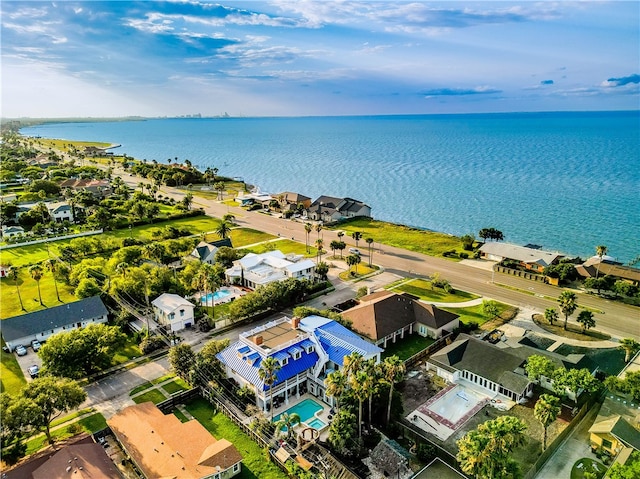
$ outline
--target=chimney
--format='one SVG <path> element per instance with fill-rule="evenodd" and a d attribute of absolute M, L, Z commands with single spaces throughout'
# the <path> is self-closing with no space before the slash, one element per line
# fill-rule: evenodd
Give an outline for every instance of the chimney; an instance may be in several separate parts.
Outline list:
<path fill-rule="evenodd" d="M 262 335 L 258 335 L 254 337 L 254 341 L 256 345 L 261 345 L 263 343 L 263 339 Z"/>
<path fill-rule="evenodd" d="M 292 329 L 296 330 L 299 327 L 300 319 L 299 317 L 293 317 L 291 320 Z"/>

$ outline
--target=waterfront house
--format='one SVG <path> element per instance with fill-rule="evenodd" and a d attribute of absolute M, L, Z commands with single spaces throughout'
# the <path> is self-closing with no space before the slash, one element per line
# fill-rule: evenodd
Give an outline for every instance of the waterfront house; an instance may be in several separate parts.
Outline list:
<path fill-rule="evenodd" d="M 83 327 L 95 323 L 106 323 L 108 319 L 108 312 L 100 296 L 93 296 L 82 300 L 53 307 L 47 309 L 8 318 L 2 321 L 2 335 L 10 352 L 18 345 L 28 345 L 33 340 L 44 341 L 55 334 Z"/>
<path fill-rule="evenodd" d="M 151 302 L 153 309 L 155 321 L 162 325 L 167 326 L 170 331 L 175 332 L 193 326 L 195 322 L 194 317 L 194 311 L 195 305 L 179 295 L 170 293 L 164 293 Z"/>
<path fill-rule="evenodd" d="M 307 217 L 315 221 L 321 221 L 329 223 L 356 217 L 371 217 L 371 207 L 360 201 L 350 198 L 338 198 L 326 196 L 321 196 L 311 204 L 307 210 Z"/>
<path fill-rule="evenodd" d="M 106 421 L 125 452 L 145 478 L 200 479 L 228 479 L 240 474 L 242 457 L 237 448 L 225 438 L 215 439 L 197 420 L 193 419 L 183 423 L 173 414 L 164 414 L 150 401 L 125 408 Z"/>
<path fill-rule="evenodd" d="M 408 335 L 416 333 L 422 336 L 436 339 L 442 337 L 444 331 L 450 331 L 459 326 L 459 315 L 442 310 L 431 304 L 426 303 L 413 296 L 406 294 L 399 294 L 389 291 L 379 291 L 361 298 L 358 305 L 341 313 L 343 318 L 350 321 L 354 330 L 367 337 L 377 345 L 386 348 L 389 341 L 395 343 L 397 338 L 401 339 Z"/>
<path fill-rule="evenodd" d="M 326 396 L 325 380 L 327 375 L 343 366 L 344 357 L 354 352 L 361 354 L 365 359 L 374 358 L 379 362 L 382 349 L 363 339 L 335 321 L 319 316 L 309 316 L 305 318 L 288 318 L 284 317 L 240 334 L 239 339 L 217 355 L 225 368 L 227 376 L 234 379 L 242 386 L 249 386 L 256 394 L 257 406 L 265 410 L 270 408 L 269 401 L 270 393 L 269 388 L 260 378 L 258 372 L 264 359 L 271 356 L 278 361 L 280 368 L 276 373 L 277 381 L 272 385 L 274 401 L 288 403 L 290 398 L 298 397 L 306 391 L 329 404 L 333 404 L 333 398 Z"/>
<path fill-rule="evenodd" d="M 194 249 L 187 258 L 190 259 L 195 258 L 203 263 L 214 264 L 215 260 L 215 256 L 219 249 L 224 246 L 225 247 L 233 248 L 232 243 L 230 238 L 225 238 L 220 240 L 211 242 L 201 241 Z"/>
<path fill-rule="evenodd" d="M 556 263 L 565 256 L 557 252 L 551 252 L 536 248 L 505 243 L 495 242 L 484 243 L 480 248 L 481 258 L 488 260 L 500 262 L 507 260 L 518 262 L 524 268 L 535 272 L 542 273 L 545 267 Z"/>
<path fill-rule="evenodd" d="M 296 210 L 298 207 L 298 205 L 302 205 L 304 209 L 308 209 L 311 205 L 311 198 L 310 198 L 299 193 L 291 192 L 283 192 L 275 195 L 275 197 L 280 203 L 282 211 L 292 210 Z"/>
<path fill-rule="evenodd" d="M 274 282 L 292 278 L 300 280 L 305 279 L 310 280 L 314 279 L 315 265 L 312 260 L 304 258 L 304 256 L 292 254 L 284 255 L 279 249 L 259 254 L 249 253 L 242 258 L 233 262 L 233 266 L 225 271 L 227 283 L 238 284 L 253 289 Z"/>
<path fill-rule="evenodd" d="M 597 372 L 598 366 L 584 354 L 573 354 L 566 356 L 542 350 L 520 343 L 502 344 L 498 346 L 466 334 L 460 334 L 455 341 L 431 356 L 427 361 L 427 367 L 449 383 L 456 383 L 462 380 L 472 383 L 477 388 L 484 389 L 489 396 L 500 395 L 514 401 L 519 402 L 532 393 L 535 382 L 526 375 L 525 367 L 528 357 L 534 355 L 544 356 L 551 360 L 555 368 L 576 369 L 586 368 L 593 374 Z M 543 388 L 553 391 L 553 380 L 541 376 L 537 382 Z M 576 399 L 572 393 L 567 390 L 567 396 L 574 400 Z"/>
<path fill-rule="evenodd" d="M 611 276 L 615 278 L 635 285 L 640 287 L 640 269 L 631 267 L 625 266 L 609 257 L 606 256 L 602 258 L 595 256 L 590 258 L 581 265 L 576 265 L 576 270 L 581 277 L 586 278 L 591 278 L 607 276 Z"/>

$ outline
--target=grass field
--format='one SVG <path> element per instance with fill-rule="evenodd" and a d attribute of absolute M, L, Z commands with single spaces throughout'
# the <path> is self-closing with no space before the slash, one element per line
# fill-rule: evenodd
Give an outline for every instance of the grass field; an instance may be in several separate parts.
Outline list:
<path fill-rule="evenodd" d="M 137 404 L 150 401 L 156 404 L 165 400 L 166 398 L 161 392 L 156 389 L 152 389 L 147 392 L 133 398 L 132 397 L 133 401 Z"/>
<path fill-rule="evenodd" d="M 407 227 L 370 219 L 362 218 L 338 225 L 331 229 L 346 231 L 345 239 L 350 242 L 354 241 L 350 237 L 351 233 L 358 231 L 362 233 L 362 249 L 366 247 L 365 239 L 371 237 L 374 241 L 374 250 L 377 244 L 385 244 L 433 256 L 442 256 L 443 252 L 454 250 L 462 251 L 462 245 L 459 238 L 441 233 Z"/>
<path fill-rule="evenodd" d="M 463 291 L 457 290 L 453 293 L 446 293 L 443 289 L 437 288 L 431 289 L 431 282 L 421 279 L 414 279 L 408 282 L 389 287 L 390 290 L 404 292 L 411 294 L 427 301 L 452 303 L 459 302 L 464 302 L 479 298 L 479 296 Z"/>
<path fill-rule="evenodd" d="M 382 354 L 381 359 L 395 355 L 403 361 L 416 354 L 434 343 L 433 339 L 420 336 L 417 334 L 414 334 L 407 336 L 403 339 L 397 339 L 395 343 L 388 343 L 386 348 Z"/>
<path fill-rule="evenodd" d="M 168 383 L 162 385 L 161 388 L 167 393 L 171 395 L 172 394 L 189 389 L 189 387 L 183 383 L 182 384 L 176 380 L 175 380 Z"/>
<path fill-rule="evenodd" d="M 104 429 L 107 425 L 104 417 L 101 413 L 97 413 L 72 423 L 65 427 L 52 431 L 51 435 L 58 441 L 68 438 L 82 432 L 93 433 Z M 41 435 L 26 442 L 27 448 L 26 455 L 30 455 L 46 446 L 47 439 L 45 435 Z"/>
<path fill-rule="evenodd" d="M 287 477 L 277 466 L 266 459 L 263 450 L 229 419 L 221 413 L 217 412 L 205 399 L 197 399 L 186 405 L 186 409 L 216 438 L 225 438 L 235 445 L 243 457 L 242 473 L 237 477 L 241 479 L 286 479 Z"/>
<path fill-rule="evenodd" d="M 73 294 L 74 288 L 59 282 L 57 284 L 59 294 L 62 302 L 58 302 L 55 289 L 53 277 L 50 272 L 45 271 L 40 282 L 40 288 L 42 299 L 44 306 L 41 305 L 38 298 L 38 283 L 30 277 L 28 271 L 22 271 L 18 281 L 18 285 L 23 304 L 26 311 L 22 310 L 14 280 L 7 278 L 0 279 L 0 319 L 16 316 L 33 312 L 67 303 L 73 302 L 77 300 Z"/>
<path fill-rule="evenodd" d="M 302 255 L 311 258 L 315 258 L 317 251 L 315 247 L 309 247 L 309 253 L 307 253 L 305 245 L 301 243 L 287 239 L 282 239 L 280 240 L 261 244 L 248 248 L 243 248 L 247 251 L 257 254 L 259 254 L 276 249 L 281 251 L 284 255 L 291 254 Z"/>
<path fill-rule="evenodd" d="M 0 350 L 0 392 L 6 392 L 11 394 L 15 394 L 26 384 L 26 380 L 14 353 L 8 353 L 3 350 Z M 3 338 L 1 342 L 2 347 L 6 346 Z"/>
<path fill-rule="evenodd" d="M 135 358 L 142 356 L 142 352 L 140 350 L 136 341 L 132 337 L 128 336 L 125 345 L 117 351 L 114 355 L 112 362 L 113 365 L 121 364 Z"/>
<path fill-rule="evenodd" d="M 477 323 L 478 325 L 482 325 L 490 319 L 483 314 L 483 305 L 476 305 L 478 306 L 473 306 L 461 308 L 446 307 L 440 308 L 459 315 L 460 322 L 466 324 L 473 322 Z M 511 307 L 510 306 L 502 303 L 498 303 L 499 315 Z"/>

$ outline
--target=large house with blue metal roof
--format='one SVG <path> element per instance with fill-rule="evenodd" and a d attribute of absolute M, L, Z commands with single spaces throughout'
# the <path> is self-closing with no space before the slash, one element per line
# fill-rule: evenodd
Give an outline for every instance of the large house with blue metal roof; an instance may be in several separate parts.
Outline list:
<path fill-rule="evenodd" d="M 307 392 L 329 404 L 333 404 L 333 398 L 327 397 L 324 381 L 329 373 L 341 369 L 345 357 L 356 351 L 366 359 L 375 358 L 379 362 L 382 349 L 372 344 L 333 320 L 318 316 L 309 316 L 305 318 L 282 318 L 241 334 L 238 340 L 216 356 L 224 364 L 227 376 L 234 379 L 242 386 L 248 386 L 256 392 L 257 405 L 266 411 L 271 408 L 269 404 L 270 396 L 269 388 L 259 377 L 259 372 L 262 361 L 268 357 L 274 357 L 281 367 L 276 373 L 277 379 L 272 387 L 274 403 L 288 403 L 291 398 L 298 397 Z"/>

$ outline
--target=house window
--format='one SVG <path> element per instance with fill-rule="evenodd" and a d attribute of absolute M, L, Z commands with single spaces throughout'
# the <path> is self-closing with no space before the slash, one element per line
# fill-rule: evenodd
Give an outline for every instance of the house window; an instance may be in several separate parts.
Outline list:
<path fill-rule="evenodd" d="M 185 310 L 183 309 L 181 309 L 180 312 L 180 316 L 183 317 L 184 317 Z"/>
<path fill-rule="evenodd" d="M 294 360 L 300 359 L 301 355 L 301 353 L 299 352 L 295 352 L 294 355 Z"/>
<path fill-rule="evenodd" d="M 313 352 L 314 350 L 313 346 L 309 346 L 306 348 L 306 352 L 309 354 Z"/>
<path fill-rule="evenodd" d="M 281 366 L 284 366 L 288 364 L 288 358 L 284 358 L 279 362 L 281 362 Z"/>
<path fill-rule="evenodd" d="M 175 318 L 175 313 L 170 313 L 169 315 L 169 319 L 172 320 Z"/>
<path fill-rule="evenodd" d="M 238 472 L 240 469 L 240 465 L 241 464 L 238 463 L 234 464 L 233 468 L 233 472 Z"/>
<path fill-rule="evenodd" d="M 613 444 L 612 443 L 612 442 L 606 439 L 603 439 L 602 442 L 602 447 L 607 449 L 611 449 Z"/>

